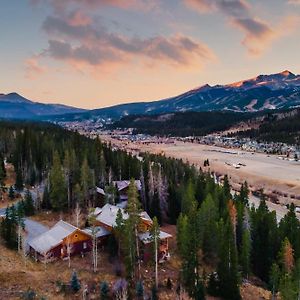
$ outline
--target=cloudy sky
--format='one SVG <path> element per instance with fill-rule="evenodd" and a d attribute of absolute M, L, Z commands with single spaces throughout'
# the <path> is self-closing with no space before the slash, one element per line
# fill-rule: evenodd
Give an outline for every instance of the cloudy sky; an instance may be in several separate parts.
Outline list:
<path fill-rule="evenodd" d="M 0 64 L 1 70 L 0 93 L 18 92 L 28 98 L 42 102 L 56 103 L 58 102 L 85 108 L 96 108 L 124 102 L 156 100 L 175 95 L 204 84 L 228 83 L 262 74 L 275 73 L 288 69 L 296 74 L 300 73 L 300 0 L 95 0 L 0 0 Z"/>

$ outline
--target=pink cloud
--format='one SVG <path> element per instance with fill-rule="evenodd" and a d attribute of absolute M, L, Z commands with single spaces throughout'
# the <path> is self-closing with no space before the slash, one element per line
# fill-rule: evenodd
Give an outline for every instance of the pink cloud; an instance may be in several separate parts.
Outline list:
<path fill-rule="evenodd" d="M 33 56 L 25 60 L 25 77 L 29 79 L 35 79 L 39 76 L 45 73 L 47 69 L 45 68 L 47 67 L 42 66 L 39 61 L 39 56 Z"/>
<path fill-rule="evenodd" d="M 294 30 L 297 26 L 299 22 L 299 17 L 290 16 L 284 17 L 278 26 L 275 26 L 265 21 L 253 16 L 249 3 L 245 0 L 184 0 L 187 6 L 193 9 L 197 9 L 200 13 L 215 12 L 221 12 L 227 19 L 228 23 L 244 33 L 242 43 L 246 48 L 249 54 L 255 56 L 259 56 L 276 40 Z M 290 3 L 298 3 L 300 0 L 289 0 Z"/>
<path fill-rule="evenodd" d="M 193 9 L 195 9 L 202 13 L 215 11 L 219 11 L 223 13 L 228 16 L 243 15 L 247 15 L 249 11 L 250 7 L 250 5 L 244 0 L 221 0 L 223 1 L 217 0 L 185 0 L 185 4 L 189 7 Z"/>
<path fill-rule="evenodd" d="M 155 62 L 162 62 L 171 66 L 177 66 L 184 65 L 189 66 L 202 64 L 215 60 L 215 54 L 207 45 L 195 39 L 178 34 L 167 37 L 161 36 L 156 36 L 148 38 L 131 37 L 113 32 L 109 32 L 106 28 L 98 24 L 95 27 L 93 23 L 83 24 L 75 23 L 65 18 L 49 16 L 43 24 L 43 28 L 50 37 L 48 49 L 43 54 L 60 60 L 71 61 L 77 61 L 95 66 L 105 64 L 109 62 L 119 63 L 130 62 L 137 60 L 145 60 Z"/>
<path fill-rule="evenodd" d="M 59 14 L 64 12 L 69 9 L 73 9 L 75 7 L 82 9 L 80 10 L 86 9 L 91 10 L 103 7 L 104 6 L 110 6 L 119 8 L 124 9 L 129 9 L 147 11 L 157 9 L 161 0 L 150 0 L 152 1 L 144 0 L 30 0 L 33 5 L 38 5 L 42 3 L 48 3 L 54 8 L 55 12 Z"/>
<path fill-rule="evenodd" d="M 91 18 L 85 14 L 81 11 L 79 10 L 77 10 L 73 12 L 69 15 L 68 21 L 69 25 L 74 26 L 83 26 L 90 25 L 92 22 Z"/>
<path fill-rule="evenodd" d="M 300 5 L 300 0 L 288 0 L 288 4 L 296 5 Z"/>
<path fill-rule="evenodd" d="M 258 56 L 262 54 L 266 49 L 270 47 L 273 42 L 278 39 L 285 35 L 289 34 L 295 30 L 299 24 L 300 18 L 295 16 L 288 16 L 281 20 L 278 26 L 271 27 L 270 25 L 263 21 L 255 18 L 235 19 L 231 20 L 231 24 L 243 32 L 244 32 L 245 36 L 241 43 L 247 48 L 249 54 L 254 56 Z"/>

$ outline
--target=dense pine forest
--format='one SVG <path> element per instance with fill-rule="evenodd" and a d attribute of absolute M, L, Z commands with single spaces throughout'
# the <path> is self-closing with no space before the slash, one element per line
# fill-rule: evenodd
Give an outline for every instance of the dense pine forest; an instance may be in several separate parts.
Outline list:
<path fill-rule="evenodd" d="M 190 136 L 194 135 L 199 136 L 205 135 L 213 132 L 226 130 L 238 122 L 247 120 L 254 116 L 254 114 L 246 113 L 222 112 L 178 112 L 174 113 L 157 115 L 132 115 L 124 117 L 119 121 L 115 122 L 112 126 L 112 128 L 134 128 L 134 133 L 141 133 L 153 135 L 168 136 L 168 135 L 175 136 Z"/>
<path fill-rule="evenodd" d="M 181 265 L 178 271 L 178 294 L 183 288 L 192 299 L 205 299 L 205 295 L 217 296 L 229 300 L 241 299 L 239 285 L 254 278 L 259 279 L 262 286 L 272 291 L 274 297 L 279 291 L 282 299 L 295 299 L 299 296 L 300 268 L 300 223 L 295 213 L 295 208 L 292 204 L 288 213 L 278 224 L 275 213 L 269 211 L 263 197 L 258 208 L 250 207 L 248 201 L 249 192 L 246 181 L 242 186 L 239 194 L 233 195 L 226 175 L 221 185 L 216 183 L 213 174 L 203 171 L 195 166 L 190 166 L 180 160 L 145 153 L 138 158 L 103 143 L 98 139 L 94 140 L 46 123 L 34 123 L 0 122 L 0 179 L 2 183 L 6 176 L 4 161 L 12 163 L 16 172 L 16 191 L 35 185 L 45 186 L 40 209 L 70 212 L 78 205 L 85 210 L 98 204 L 95 195 L 95 186 L 102 187 L 113 196 L 104 200 L 108 202 L 117 202 L 118 198 L 111 181 L 122 179 L 141 179 L 142 191 L 137 204 L 137 195 L 132 183 L 129 191 L 128 212 L 132 219 L 117 229 L 125 239 L 123 248 L 128 281 L 134 282 L 141 293 L 141 283 L 134 275 L 139 262 L 139 254 L 127 249 L 134 249 L 134 223 L 135 209 L 140 206 L 158 221 L 157 227 L 164 224 L 177 224 L 177 249 L 173 249 L 180 258 Z M 7 234 L 4 220 L 1 227 L 2 239 Z M 112 253 L 117 254 L 119 245 L 115 242 Z M 154 287 L 151 299 L 159 299 Z M 32 203 L 28 193 L 24 203 Z M 12 242 L 11 247 L 17 247 Z"/>

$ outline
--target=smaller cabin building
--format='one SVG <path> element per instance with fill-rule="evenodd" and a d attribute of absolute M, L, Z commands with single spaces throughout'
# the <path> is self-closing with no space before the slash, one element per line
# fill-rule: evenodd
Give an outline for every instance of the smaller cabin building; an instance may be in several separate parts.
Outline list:
<path fill-rule="evenodd" d="M 29 253 L 37 259 L 35 260 L 46 261 L 51 261 L 60 258 L 66 257 L 70 254 L 72 256 L 78 254 L 82 254 L 87 252 L 91 250 L 92 246 L 91 237 L 89 234 L 70 224 L 61 220 L 57 223 L 49 230 L 33 239 L 28 242 L 29 246 Z"/>

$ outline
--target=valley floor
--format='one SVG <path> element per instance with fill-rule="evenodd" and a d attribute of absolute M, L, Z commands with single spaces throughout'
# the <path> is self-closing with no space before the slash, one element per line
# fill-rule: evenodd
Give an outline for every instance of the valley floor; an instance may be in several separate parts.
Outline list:
<path fill-rule="evenodd" d="M 247 181 L 252 191 L 263 188 L 266 193 L 271 193 L 276 194 L 281 204 L 286 204 L 293 202 L 300 207 L 300 161 L 291 161 L 280 159 L 278 155 L 269 155 L 261 153 L 256 153 L 207 145 L 197 144 L 186 142 L 180 142 L 178 141 L 173 144 L 161 143 L 152 143 L 148 144 L 129 142 L 125 142 L 113 139 L 109 136 L 101 136 L 101 139 L 112 142 L 113 144 L 133 152 L 149 152 L 159 154 L 163 154 L 169 157 L 178 158 L 203 168 L 204 159 L 208 159 L 210 164 L 207 168 L 219 174 L 228 174 L 234 189 L 238 190 L 241 183 Z"/>

